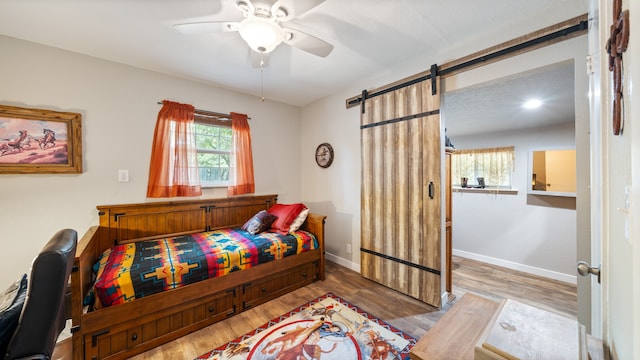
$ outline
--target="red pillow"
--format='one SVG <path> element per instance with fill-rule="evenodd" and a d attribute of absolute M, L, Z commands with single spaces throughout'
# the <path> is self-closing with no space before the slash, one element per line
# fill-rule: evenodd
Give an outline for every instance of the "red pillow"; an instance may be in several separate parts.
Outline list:
<path fill-rule="evenodd" d="M 307 208 L 304 204 L 300 203 L 295 204 L 276 204 L 271 207 L 267 212 L 274 215 L 278 218 L 272 223 L 271 227 L 272 229 L 281 233 L 288 233 L 291 224 L 302 211 Z"/>

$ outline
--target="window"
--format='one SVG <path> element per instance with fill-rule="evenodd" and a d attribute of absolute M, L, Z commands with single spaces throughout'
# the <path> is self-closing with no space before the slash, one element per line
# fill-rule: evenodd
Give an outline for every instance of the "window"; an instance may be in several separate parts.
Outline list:
<path fill-rule="evenodd" d="M 232 136 L 231 122 L 227 121 L 224 125 L 207 122 L 196 119 L 195 126 L 195 134 L 200 182 L 202 187 L 226 187 L 229 183 L 229 176 L 231 160 Z"/>
<path fill-rule="evenodd" d="M 154 133 L 147 190 L 147 197 L 154 198 L 163 197 L 196 196 L 202 195 L 201 187 L 226 187 L 228 196 L 240 195 L 255 192 L 250 128 L 246 114 L 232 112 L 228 115 L 195 109 L 192 105 L 163 100 L 163 106 L 159 112 Z"/>
<path fill-rule="evenodd" d="M 498 148 L 473 149 L 469 150 L 457 150 L 452 156 L 452 185 L 460 188 L 463 177 L 468 179 L 467 187 L 474 187 L 479 185 L 479 178 L 484 178 L 485 188 L 504 189 L 511 189 L 512 185 L 512 176 L 514 165 L 514 147 L 502 147 Z"/>

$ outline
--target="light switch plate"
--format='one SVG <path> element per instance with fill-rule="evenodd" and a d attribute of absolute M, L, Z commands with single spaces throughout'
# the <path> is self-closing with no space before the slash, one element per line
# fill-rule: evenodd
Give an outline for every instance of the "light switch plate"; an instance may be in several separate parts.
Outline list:
<path fill-rule="evenodd" d="M 118 178 L 119 182 L 128 182 L 129 180 L 129 171 L 127 170 L 119 170 L 118 173 Z"/>

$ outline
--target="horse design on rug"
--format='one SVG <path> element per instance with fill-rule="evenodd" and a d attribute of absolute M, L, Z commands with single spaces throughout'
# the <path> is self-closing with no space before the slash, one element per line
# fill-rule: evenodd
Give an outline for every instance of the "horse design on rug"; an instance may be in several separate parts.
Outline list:
<path fill-rule="evenodd" d="M 371 340 L 368 344 L 370 345 L 373 350 L 371 356 L 371 360 L 383 360 L 387 359 L 394 358 L 398 355 L 398 351 L 387 341 L 381 338 L 379 333 L 373 330 L 369 330 L 364 332 L 370 336 Z"/>
<path fill-rule="evenodd" d="M 409 360 L 409 349 L 416 343 L 415 339 L 388 324 L 340 298 L 329 293 L 321 297 L 297 308 L 218 348 L 197 358 L 196 360 Z"/>
<path fill-rule="evenodd" d="M 251 348 L 250 348 L 249 344 L 242 342 L 238 343 L 234 343 L 230 345 L 229 346 L 224 352 L 227 357 L 232 357 L 241 354 L 245 353 L 249 353 Z"/>
<path fill-rule="evenodd" d="M 334 351 L 337 345 L 335 342 L 329 350 L 323 350 L 317 343 L 320 338 L 327 334 L 337 335 L 342 329 L 336 328 L 331 324 L 324 321 L 323 317 L 306 326 L 298 326 L 294 329 L 289 331 L 283 331 L 280 336 L 268 342 L 262 350 L 262 354 L 267 355 L 275 355 L 275 360 L 297 360 L 310 358 L 320 360 L 323 353 L 330 353 Z"/>

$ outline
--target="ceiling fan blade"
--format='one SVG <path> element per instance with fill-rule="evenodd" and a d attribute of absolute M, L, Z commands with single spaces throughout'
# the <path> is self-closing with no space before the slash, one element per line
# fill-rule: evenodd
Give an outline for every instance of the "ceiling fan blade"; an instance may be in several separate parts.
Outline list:
<path fill-rule="evenodd" d="M 175 29 L 184 34 L 197 34 L 219 32 L 226 32 L 237 31 L 240 23 L 229 21 L 203 21 L 201 22 L 195 22 L 175 24 L 173 25 Z"/>
<path fill-rule="evenodd" d="M 332 51 L 334 47 L 333 45 L 327 42 L 316 37 L 300 31 L 294 29 L 288 28 L 284 28 L 285 33 L 291 34 L 291 38 L 283 42 L 287 43 L 287 44 L 309 53 L 310 53 L 323 58 L 329 55 Z"/>
<path fill-rule="evenodd" d="M 257 69 L 266 68 L 269 62 L 269 53 L 261 53 L 251 50 L 250 51 L 250 55 L 252 67 Z"/>

